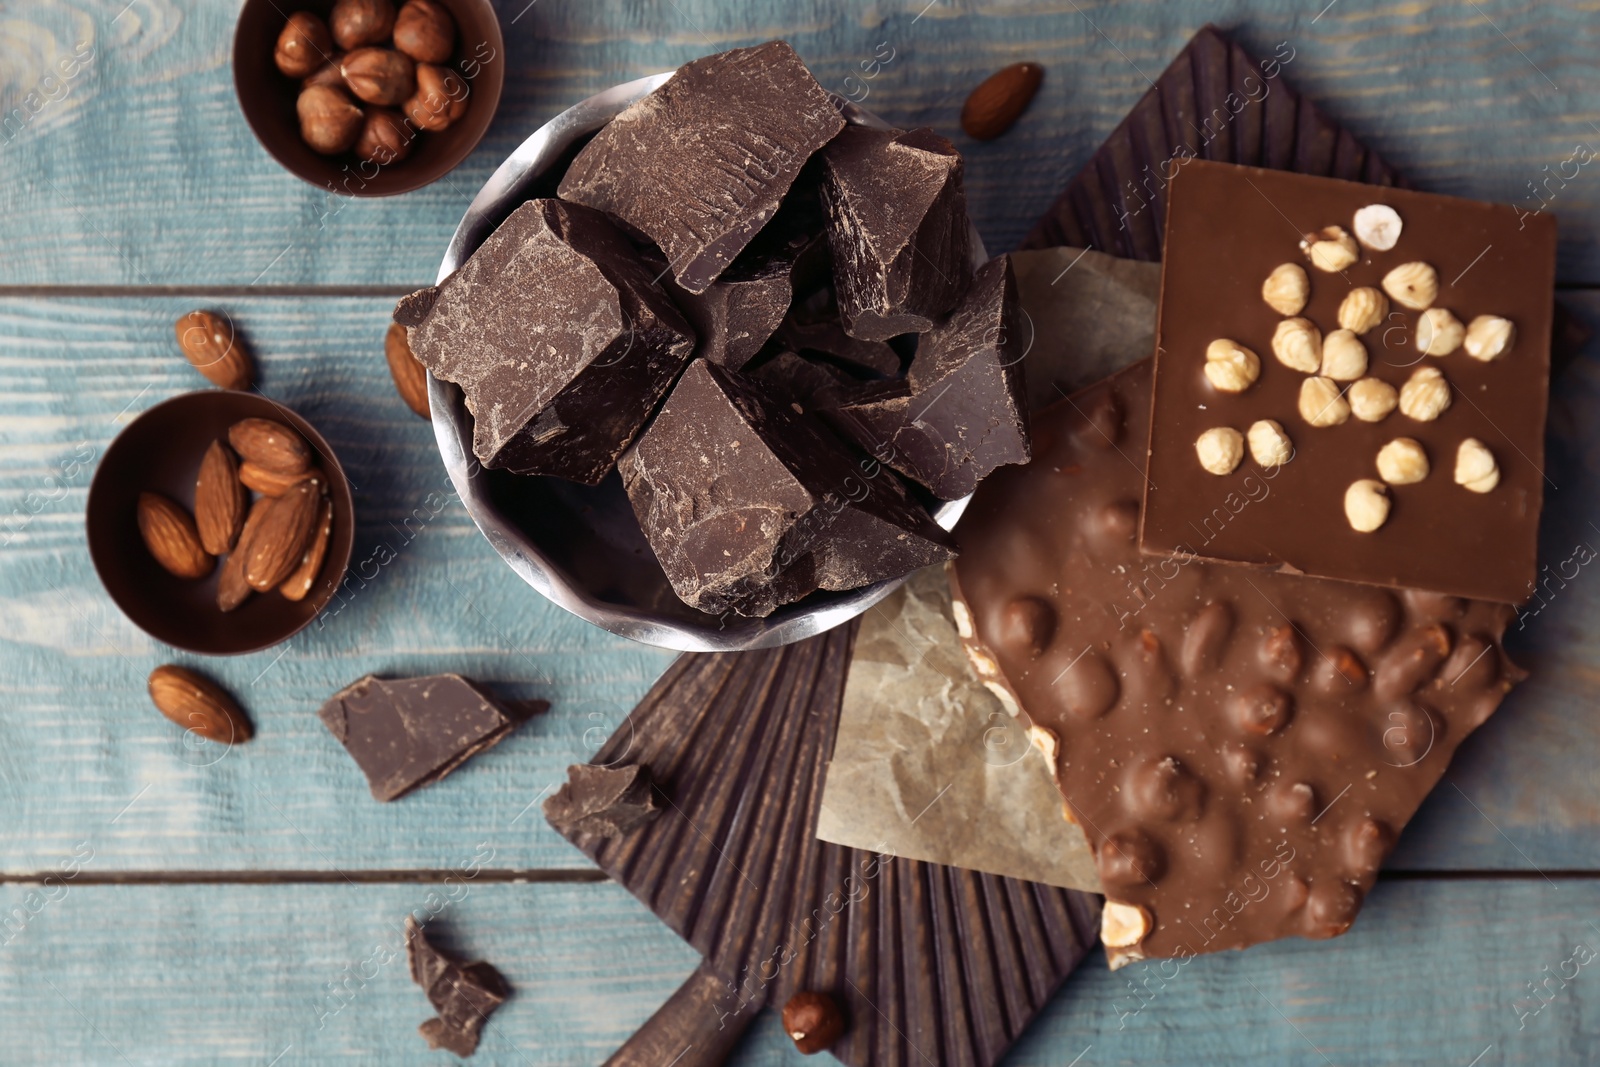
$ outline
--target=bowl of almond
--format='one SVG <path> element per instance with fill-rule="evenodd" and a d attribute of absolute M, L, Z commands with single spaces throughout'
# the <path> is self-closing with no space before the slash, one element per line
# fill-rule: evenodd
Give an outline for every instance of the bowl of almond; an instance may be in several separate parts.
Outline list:
<path fill-rule="evenodd" d="M 199 654 L 228 655 L 257 651 L 283 641 L 310 623 L 333 597 L 348 565 L 353 539 L 353 503 L 345 474 L 325 439 L 302 417 L 259 393 L 209 389 L 181 395 L 154 406 L 129 424 L 106 450 L 91 484 L 85 513 L 90 555 L 107 593 L 132 622 L 160 641 Z"/>

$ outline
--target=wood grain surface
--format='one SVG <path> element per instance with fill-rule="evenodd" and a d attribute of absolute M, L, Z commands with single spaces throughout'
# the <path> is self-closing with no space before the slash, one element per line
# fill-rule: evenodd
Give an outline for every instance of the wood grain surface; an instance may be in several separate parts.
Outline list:
<path fill-rule="evenodd" d="M 429 280 L 467 201 L 503 157 L 545 119 L 594 91 L 716 49 L 787 36 L 828 86 L 900 124 L 932 124 L 966 152 L 971 210 L 991 250 L 1011 248 L 1197 27 L 1215 21 L 1257 55 L 1285 57 L 1280 74 L 1424 189 L 1495 199 L 1559 216 L 1563 301 L 1600 325 L 1600 163 L 1578 161 L 1600 147 L 1600 3 L 1084 0 L 496 0 L 507 41 L 506 97 L 483 145 L 446 181 L 389 201 L 335 199 L 283 172 L 254 141 L 234 102 L 229 62 L 237 3 L 223 0 L 0 0 L 0 626 L 0 1063 L 440 1063 L 411 1031 L 429 1012 L 397 965 L 354 979 L 408 908 L 427 913 L 475 862 L 482 872 L 445 911 L 451 943 L 497 964 L 520 992 L 494 1020 L 476 1063 L 597 1064 L 693 970 L 697 955 L 614 884 L 585 884 L 593 868 L 540 819 L 537 802 L 612 732 L 670 659 L 579 623 L 513 580 L 450 495 L 428 428 L 393 395 L 380 350 L 393 298 Z M 1110 975 L 1091 957 L 1007 1060 L 1010 1064 L 1593 1063 L 1600 984 L 1574 958 L 1578 943 L 1600 950 L 1600 729 L 1594 715 L 1600 587 L 1578 549 L 1600 544 L 1600 345 L 1594 344 L 1557 379 L 1552 415 L 1551 503 L 1541 553 L 1557 576 L 1509 644 L 1534 676 L 1474 738 L 1403 840 L 1353 933 L 1331 944 L 1287 943 L 1188 963 L 1173 977 L 1145 964 Z M 198 305 L 226 310 L 260 355 L 263 391 L 311 419 L 339 451 L 356 493 L 355 590 L 336 612 L 277 651 L 202 664 L 242 697 L 259 735 L 235 752 L 188 747 L 145 701 L 143 678 L 160 661 L 198 662 L 146 639 L 104 598 L 83 545 L 82 508 L 95 463 L 120 426 L 162 399 L 205 384 L 175 353 L 171 321 Z M 323 697 L 362 674 L 440 671 L 483 677 L 508 696 L 549 698 L 554 708 L 438 785 L 382 806 L 313 714 Z M 1044 90 L 1014 130 L 988 145 L 962 138 L 955 123 L 966 90 L 995 68 L 1022 59 L 1045 64 Z M 770 1012 L 758 1020 L 735 1062 L 762 1065 L 800 1061 Z M 329 982 L 360 990 L 324 1020 Z"/>

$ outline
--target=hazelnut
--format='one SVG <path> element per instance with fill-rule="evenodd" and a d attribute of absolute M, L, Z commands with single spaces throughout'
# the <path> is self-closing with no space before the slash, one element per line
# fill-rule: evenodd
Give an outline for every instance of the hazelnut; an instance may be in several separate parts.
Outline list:
<path fill-rule="evenodd" d="M 1454 472 L 1454 481 L 1472 492 L 1487 493 L 1496 487 L 1500 479 L 1500 473 L 1494 455 L 1481 441 L 1469 437 L 1459 444 Z"/>
<path fill-rule="evenodd" d="M 391 0 L 336 0 L 328 17 L 333 39 L 341 49 L 352 50 L 366 46 L 382 44 L 388 40 L 395 26 L 395 10 Z"/>
<path fill-rule="evenodd" d="M 1397 390 L 1387 382 L 1371 377 L 1355 381 L 1347 390 L 1347 399 L 1353 415 L 1360 421 L 1372 423 L 1380 422 L 1397 407 Z"/>
<path fill-rule="evenodd" d="M 1359 258 L 1359 250 L 1355 240 L 1342 227 L 1329 226 L 1305 236 L 1300 245 L 1315 268 L 1327 272 L 1339 272 L 1355 263 Z"/>
<path fill-rule="evenodd" d="M 1339 381 L 1351 381 L 1361 378 L 1367 370 L 1368 359 L 1365 347 L 1350 329 L 1339 329 L 1327 335 L 1323 342 L 1320 372 L 1322 376 Z"/>
<path fill-rule="evenodd" d="M 346 151 L 354 144 L 363 129 L 363 110 L 354 104 L 343 90 L 332 86 L 318 85 L 303 90 L 298 98 L 296 108 L 300 123 L 302 139 L 314 150 L 325 155 L 334 155 Z"/>
<path fill-rule="evenodd" d="M 1344 423 L 1350 415 L 1350 406 L 1341 394 L 1339 385 L 1331 379 L 1319 376 L 1307 378 L 1303 381 L 1298 400 L 1298 412 L 1309 425 L 1316 427 L 1328 427 Z"/>
<path fill-rule="evenodd" d="M 1110 948 L 1126 948 L 1135 945 L 1144 938 L 1151 928 L 1151 920 L 1143 907 L 1107 900 L 1102 909 L 1101 935 L 1103 944 Z"/>
<path fill-rule="evenodd" d="M 1293 263 L 1283 263 L 1274 269 L 1262 285 L 1261 295 L 1267 305 L 1280 314 L 1286 316 L 1296 316 L 1303 310 L 1309 295 L 1309 280 L 1303 268 Z"/>
<path fill-rule="evenodd" d="M 274 59 L 279 71 L 291 78 L 303 78 L 313 73 L 324 63 L 333 50 L 332 40 L 326 24 L 316 15 L 306 11 L 299 11 L 290 15 L 276 42 Z"/>
<path fill-rule="evenodd" d="M 1479 315 L 1473 319 L 1465 332 L 1463 346 L 1469 356 L 1482 361 L 1491 361 L 1505 352 L 1513 343 L 1515 332 L 1514 326 L 1509 320 L 1493 315 Z"/>
<path fill-rule="evenodd" d="M 1354 530 L 1365 533 L 1375 531 L 1386 522 L 1391 505 L 1384 484 L 1374 479 L 1359 479 L 1347 488 L 1344 499 L 1344 506 L 1347 519 Z"/>
<path fill-rule="evenodd" d="M 454 51 L 456 31 L 454 20 L 447 10 L 434 0 L 408 0 L 400 8 L 394 24 L 393 35 L 394 47 L 420 62 L 442 64 L 448 62 Z"/>
<path fill-rule="evenodd" d="M 1419 311 L 1427 309 L 1437 297 L 1438 281 L 1436 272 L 1432 266 L 1423 262 L 1409 262 L 1393 268 L 1383 278 L 1381 284 L 1384 291 L 1396 302 L 1409 309 Z"/>
<path fill-rule="evenodd" d="M 1398 406 L 1402 414 L 1418 421 L 1433 421 L 1449 407 L 1452 399 L 1449 385 L 1440 371 L 1435 367 L 1421 367 L 1416 370 L 1399 391 Z"/>
<path fill-rule="evenodd" d="M 416 134 L 396 111 L 384 108 L 372 108 L 366 114 L 364 124 L 354 146 L 355 153 L 362 159 L 382 165 L 398 162 L 406 158 L 412 148 Z"/>
<path fill-rule="evenodd" d="M 1231 427 L 1214 427 L 1203 432 L 1196 440 L 1195 448 L 1201 466 L 1209 472 L 1218 475 L 1227 475 L 1234 471 L 1242 460 L 1244 448 L 1243 435 Z"/>
<path fill-rule="evenodd" d="M 844 1033 L 844 1017 L 836 1002 L 826 994 L 814 991 L 799 991 L 782 1008 L 781 1018 L 783 1027 L 802 1054 L 811 1055 L 825 1050 L 834 1044 Z"/>
<path fill-rule="evenodd" d="M 1430 465 L 1425 451 L 1420 443 L 1411 438 L 1401 437 L 1390 441 L 1381 448 L 1376 457 L 1376 466 L 1381 479 L 1390 485 L 1404 485 L 1417 483 L 1425 479 L 1430 471 Z"/>
<path fill-rule="evenodd" d="M 412 123 L 419 129 L 437 132 L 447 128 L 460 118 L 466 109 L 469 89 L 464 79 L 455 70 L 428 63 L 418 63 L 416 70 L 416 93 L 404 103 L 403 110 Z"/>
<path fill-rule="evenodd" d="M 1339 326 L 1356 334 L 1364 334 L 1383 322 L 1389 311 L 1389 299 L 1378 289 L 1371 287 L 1359 287 L 1352 290 L 1341 303 L 1337 313 Z"/>
<path fill-rule="evenodd" d="M 344 79 L 340 67 L 344 59 L 344 53 L 337 53 L 332 55 L 314 71 L 301 82 L 302 89 L 309 88 L 315 85 L 324 85 L 345 88 Z"/>
<path fill-rule="evenodd" d="M 1260 367 L 1259 357 L 1252 351 L 1228 339 L 1218 339 L 1210 343 L 1207 348 L 1204 372 L 1211 385 L 1221 393 L 1241 393 L 1250 387 L 1259 377 Z"/>
<path fill-rule="evenodd" d="M 391 49 L 367 47 L 358 49 L 348 54 L 341 63 L 341 72 L 351 93 L 367 103 L 388 106 L 399 106 L 416 92 L 416 65 L 410 57 Z"/>
<path fill-rule="evenodd" d="M 1397 212 L 1387 205 L 1373 204 L 1360 209 L 1354 214 L 1353 227 L 1356 237 L 1361 244 L 1376 251 L 1387 251 L 1392 249 L 1398 241 L 1402 231 L 1402 222 Z"/>
<path fill-rule="evenodd" d="M 1321 364 L 1322 337 L 1320 331 L 1309 319 L 1296 317 L 1283 320 L 1276 327 L 1272 342 L 1273 352 L 1279 361 L 1292 369 L 1309 374 L 1317 373 Z"/>
<path fill-rule="evenodd" d="M 1466 330 L 1451 312 L 1442 308 L 1431 308 L 1421 313 L 1416 328 L 1417 347 L 1426 355 L 1442 357 L 1448 355 L 1461 345 Z"/>
<path fill-rule="evenodd" d="M 1275 467 L 1284 465 L 1293 458 L 1294 450 L 1291 442 L 1280 424 L 1274 420 L 1259 420 L 1250 426 L 1247 436 L 1250 453 L 1257 464 L 1263 467 Z"/>

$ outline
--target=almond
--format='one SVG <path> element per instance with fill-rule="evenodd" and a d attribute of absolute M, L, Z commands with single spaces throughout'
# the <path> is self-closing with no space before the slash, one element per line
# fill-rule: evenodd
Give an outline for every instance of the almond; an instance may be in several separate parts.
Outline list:
<path fill-rule="evenodd" d="M 298 473 L 288 474 L 276 472 L 247 461 L 240 467 L 239 478 L 245 487 L 267 496 L 274 497 L 281 496 L 299 482 L 318 478 L 320 472 L 313 468 Z"/>
<path fill-rule="evenodd" d="M 273 498 L 261 497 L 253 504 L 236 543 L 238 548 L 225 560 L 219 575 L 217 594 L 218 609 L 225 613 L 234 610 L 250 597 L 252 590 L 245 576 L 246 547 L 258 531 Z"/>
<path fill-rule="evenodd" d="M 195 310 L 176 320 L 175 331 L 179 346 L 188 361 L 213 383 L 225 389 L 242 390 L 250 388 L 253 376 L 252 361 L 241 339 L 237 337 L 231 321 L 225 316 L 209 310 Z"/>
<path fill-rule="evenodd" d="M 200 541 L 204 549 L 213 555 L 222 555 L 232 550 L 242 527 L 248 507 L 247 494 L 239 479 L 237 459 L 221 440 L 215 440 L 208 449 L 202 461 L 195 488 L 195 520 Z"/>
<path fill-rule="evenodd" d="M 331 537 L 332 519 L 332 502 L 323 497 L 312 534 L 298 566 L 279 588 L 281 595 L 291 601 L 300 601 L 308 594 L 321 569 Z"/>
<path fill-rule="evenodd" d="M 161 494 L 142 492 L 138 499 L 137 520 L 140 533 L 149 552 L 162 567 L 177 577 L 193 579 L 205 577 L 213 570 L 214 560 L 202 546 L 194 521 L 182 507 Z"/>
<path fill-rule="evenodd" d="M 154 669 L 148 677 L 148 690 L 153 703 L 169 720 L 208 740 L 223 744 L 241 743 L 250 739 L 253 733 L 250 722 L 234 699 L 214 683 L 190 670 L 173 665 L 164 665 Z"/>
<path fill-rule="evenodd" d="M 260 418 L 249 418 L 234 424 L 228 431 L 229 443 L 244 461 L 277 473 L 294 474 L 306 471 L 310 464 L 310 451 L 304 440 L 297 434 L 279 422 Z"/>
<path fill-rule="evenodd" d="M 427 389 L 427 371 L 411 351 L 406 328 L 398 323 L 390 324 L 385 337 L 385 356 L 397 391 L 404 402 L 418 415 L 426 419 L 431 418 Z"/>
<path fill-rule="evenodd" d="M 319 486 L 310 480 L 300 483 L 279 498 L 270 498 L 259 526 L 247 543 L 241 545 L 238 551 L 244 556 L 244 572 L 251 589 L 265 591 L 281 584 L 300 563 L 318 514 Z"/>
<path fill-rule="evenodd" d="M 961 112 L 960 121 L 963 130 L 975 140 L 984 141 L 995 139 L 1008 130 L 1026 109 L 1040 87 L 1044 73 L 1041 65 L 1023 62 L 1011 65 L 998 71 L 977 86 L 968 97 Z"/>

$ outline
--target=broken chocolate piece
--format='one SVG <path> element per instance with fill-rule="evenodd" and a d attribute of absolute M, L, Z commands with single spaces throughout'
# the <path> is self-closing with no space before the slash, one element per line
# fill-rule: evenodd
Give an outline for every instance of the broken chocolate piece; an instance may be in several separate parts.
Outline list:
<path fill-rule="evenodd" d="M 425 992 L 438 1015 L 418 1027 L 431 1049 L 445 1049 L 462 1058 L 472 1056 L 478 1045 L 482 1028 L 490 1015 L 507 999 L 510 991 L 504 979 L 495 968 L 483 961 L 462 965 L 440 952 L 425 938 L 422 928 L 413 916 L 406 917 L 406 948 L 411 977 Z"/>
<path fill-rule="evenodd" d="M 1089 840 L 1108 899 L 1103 934 L 1113 968 L 1142 957 L 1184 957 L 1291 936 L 1330 937 L 1348 929 L 1398 835 L 1445 771 L 1457 746 L 1497 708 L 1507 691 L 1525 676 L 1502 651 L 1500 638 L 1515 613 L 1507 605 L 1216 565 L 1191 557 L 1155 559 L 1140 554 L 1136 543 L 1142 476 L 1135 458 L 1151 424 L 1152 365 L 1148 359 L 1035 416 L 1036 453 L 1030 466 L 999 470 L 978 489 L 958 529 L 966 550 L 954 566 L 956 596 L 971 617 L 969 654 L 982 679 L 1009 694 L 1053 751 L 1058 787 Z"/>
<path fill-rule="evenodd" d="M 648 767 L 639 765 L 600 766 L 581 764 L 568 766 L 568 781 L 542 805 L 549 824 L 563 835 L 588 834 L 604 837 L 620 837 L 658 816 L 661 811 Z"/>
<path fill-rule="evenodd" d="M 460 385 L 474 420 L 474 453 L 483 464 L 525 474 L 554 475 L 594 486 L 605 476 L 694 351 L 694 335 L 630 242 L 598 211 L 553 200 L 533 200 L 516 209 L 454 274 L 439 285 L 431 301 L 416 293 L 396 310 L 409 323 L 408 336 L 413 353 L 437 377 Z"/>
<path fill-rule="evenodd" d="M 827 212 L 836 286 L 845 330 L 857 338 L 876 340 L 929 330 L 956 305 L 971 278 L 970 233 L 963 182 L 964 161 L 951 143 L 928 129 L 900 131 L 851 126 L 823 150 L 824 178 L 821 195 Z"/>
<path fill-rule="evenodd" d="M 671 80 L 618 115 L 577 155 L 558 188 L 561 198 L 608 212 L 649 237 L 665 251 L 679 285 L 691 293 L 704 293 L 772 217 L 809 157 L 845 127 L 839 110 L 786 42 L 776 41 L 701 58 L 681 67 Z"/>
<path fill-rule="evenodd" d="M 708 613 L 732 609 L 762 616 L 777 606 L 769 596 L 775 580 L 828 539 L 841 517 L 864 511 L 890 530 L 899 556 L 885 557 L 878 546 L 839 542 L 828 548 L 854 561 L 829 567 L 833 574 L 871 574 L 867 582 L 900 575 L 872 570 L 890 558 L 917 560 L 907 570 L 951 557 L 950 540 L 874 461 L 860 461 L 816 420 L 764 395 L 752 381 L 699 359 L 686 371 L 647 430 L 623 458 L 620 469 L 633 509 L 673 588 L 686 603 Z M 803 581 L 783 594 L 791 601 L 804 593 Z"/>
<path fill-rule="evenodd" d="M 762 359 L 758 365 L 746 369 L 747 376 L 757 383 L 774 399 L 798 408 L 797 413 L 832 411 L 842 399 L 860 392 L 863 386 L 830 363 L 806 358 L 793 352 L 780 350 Z"/>
<path fill-rule="evenodd" d="M 838 420 L 847 433 L 876 457 L 924 486 L 941 499 L 954 500 L 970 494 L 984 477 L 1002 465 L 1028 462 L 1030 451 L 1022 360 L 1029 344 L 1009 258 L 999 256 L 978 271 L 967 294 L 949 319 L 921 337 L 905 382 L 893 382 L 839 407 Z"/>
<path fill-rule="evenodd" d="M 811 322 L 802 321 L 792 313 L 776 332 L 777 339 L 787 347 L 828 361 L 860 378 L 896 377 L 901 371 L 901 357 L 886 341 L 866 340 L 850 336 L 835 318 Z"/>
<path fill-rule="evenodd" d="M 333 695 L 319 711 L 320 719 L 366 774 L 373 797 L 380 801 L 391 801 L 440 779 L 470 757 L 492 746 L 527 717 L 512 714 L 467 679 L 454 673 L 384 681 L 370 674 Z"/>

